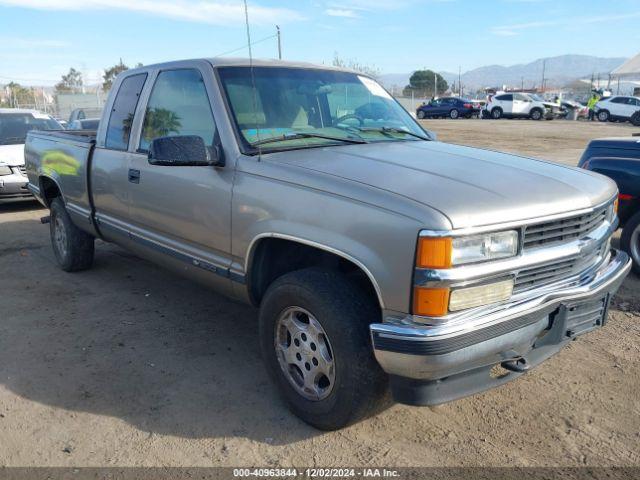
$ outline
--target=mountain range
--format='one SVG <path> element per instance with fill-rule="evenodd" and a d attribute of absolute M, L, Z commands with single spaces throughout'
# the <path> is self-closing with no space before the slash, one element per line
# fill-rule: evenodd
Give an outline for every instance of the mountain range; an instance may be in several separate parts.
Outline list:
<path fill-rule="evenodd" d="M 515 86 L 520 87 L 523 83 L 525 88 L 540 86 L 544 63 L 544 70 L 545 84 L 549 86 L 562 86 L 579 78 L 589 78 L 593 75 L 606 78 L 609 72 L 622 64 L 627 59 L 623 57 L 607 58 L 584 55 L 574 55 L 571 54 L 539 59 L 529 63 L 509 66 L 495 65 L 484 66 L 462 73 L 461 80 L 464 87 L 474 89 L 486 87 L 499 87 L 503 85 Z M 399 74 L 381 74 L 379 79 L 387 88 L 407 86 L 411 73 Z M 450 85 L 454 82 L 458 83 L 458 73 L 446 72 L 439 72 Z"/>

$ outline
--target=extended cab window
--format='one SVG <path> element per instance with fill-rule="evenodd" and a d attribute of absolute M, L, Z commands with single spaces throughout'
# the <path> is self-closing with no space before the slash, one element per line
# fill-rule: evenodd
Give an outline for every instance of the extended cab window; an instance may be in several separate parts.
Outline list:
<path fill-rule="evenodd" d="M 147 77 L 147 73 L 130 76 L 124 79 L 119 89 L 114 102 L 107 129 L 105 144 L 107 148 L 119 150 L 127 150 L 135 112 L 140 95 Z"/>
<path fill-rule="evenodd" d="M 193 135 L 201 137 L 207 145 L 212 145 L 215 132 L 215 124 L 208 97 L 202 76 L 198 70 L 192 69 L 181 69 L 161 72 L 158 77 L 154 86 L 146 109 L 139 149 L 143 151 L 147 151 L 153 139 L 166 136 Z"/>

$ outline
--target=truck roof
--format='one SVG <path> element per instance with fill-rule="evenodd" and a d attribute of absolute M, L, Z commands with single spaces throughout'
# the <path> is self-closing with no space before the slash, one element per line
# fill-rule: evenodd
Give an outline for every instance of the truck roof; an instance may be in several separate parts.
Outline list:
<path fill-rule="evenodd" d="M 247 67 L 251 66 L 262 67 L 266 66 L 273 67 L 308 68 L 341 71 L 366 75 L 346 68 L 316 64 L 305 62 L 276 60 L 274 59 L 252 59 L 240 57 L 212 57 L 210 58 L 201 58 L 180 60 L 148 65 L 135 69 L 128 70 L 128 72 L 134 72 L 137 70 L 144 70 L 150 68 L 165 68 L 180 64 L 186 61 L 204 61 L 209 62 L 212 66 L 217 67 L 238 66 Z"/>

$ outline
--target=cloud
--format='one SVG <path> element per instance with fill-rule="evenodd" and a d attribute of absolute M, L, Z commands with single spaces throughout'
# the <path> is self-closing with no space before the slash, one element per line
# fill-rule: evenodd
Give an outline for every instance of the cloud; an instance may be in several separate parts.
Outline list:
<path fill-rule="evenodd" d="M 631 12 L 624 14 L 615 14 L 585 17 L 572 17 L 565 19 L 542 21 L 536 21 L 509 25 L 505 25 L 493 27 L 489 30 L 495 35 L 502 36 L 513 36 L 517 35 L 523 31 L 527 30 L 551 27 L 571 26 L 571 27 L 591 25 L 601 23 L 607 23 L 626 20 L 640 17 L 640 11 L 636 12 Z"/>
<path fill-rule="evenodd" d="M 179 0 L 172 1 L 166 0 L 24 0 L 0 0 L 0 5 L 41 10 L 59 10 L 72 11 L 95 10 L 123 10 L 171 18 L 178 20 L 228 26 L 229 24 L 244 22 L 244 7 L 241 1 L 230 3 L 222 1 L 199 0 L 195 1 Z M 275 8 L 249 4 L 249 16 L 251 23 L 260 24 L 278 24 L 304 20 L 303 15 L 293 10 L 286 8 Z"/>
<path fill-rule="evenodd" d="M 346 9 L 340 9 L 330 8 L 325 10 L 325 14 L 335 17 L 352 18 L 358 18 L 358 16 L 356 12 L 352 10 Z"/>

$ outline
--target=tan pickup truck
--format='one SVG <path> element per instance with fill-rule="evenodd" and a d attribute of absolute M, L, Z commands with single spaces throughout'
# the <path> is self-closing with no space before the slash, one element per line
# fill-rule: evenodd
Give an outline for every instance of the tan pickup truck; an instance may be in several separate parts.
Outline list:
<path fill-rule="evenodd" d="M 608 302 L 630 269 L 629 256 L 610 247 L 610 238 L 616 227 L 617 185 L 599 174 L 533 159 L 442 143 L 424 129 L 373 79 L 352 71 L 295 63 L 233 59 L 205 59 L 148 66 L 123 72 L 115 82 L 97 131 L 33 132 L 27 137 L 26 154 L 30 191 L 49 209 L 53 250 L 63 270 L 78 271 L 91 267 L 95 237 L 114 243 L 259 308 L 258 333 L 266 366 L 287 403 L 301 419 L 321 429 L 337 429 L 379 410 L 390 389 L 396 401 L 414 405 L 433 405 L 470 395 L 514 379 L 560 350 L 569 341 L 606 323 Z M 506 375 L 490 374 L 499 365 Z"/>

